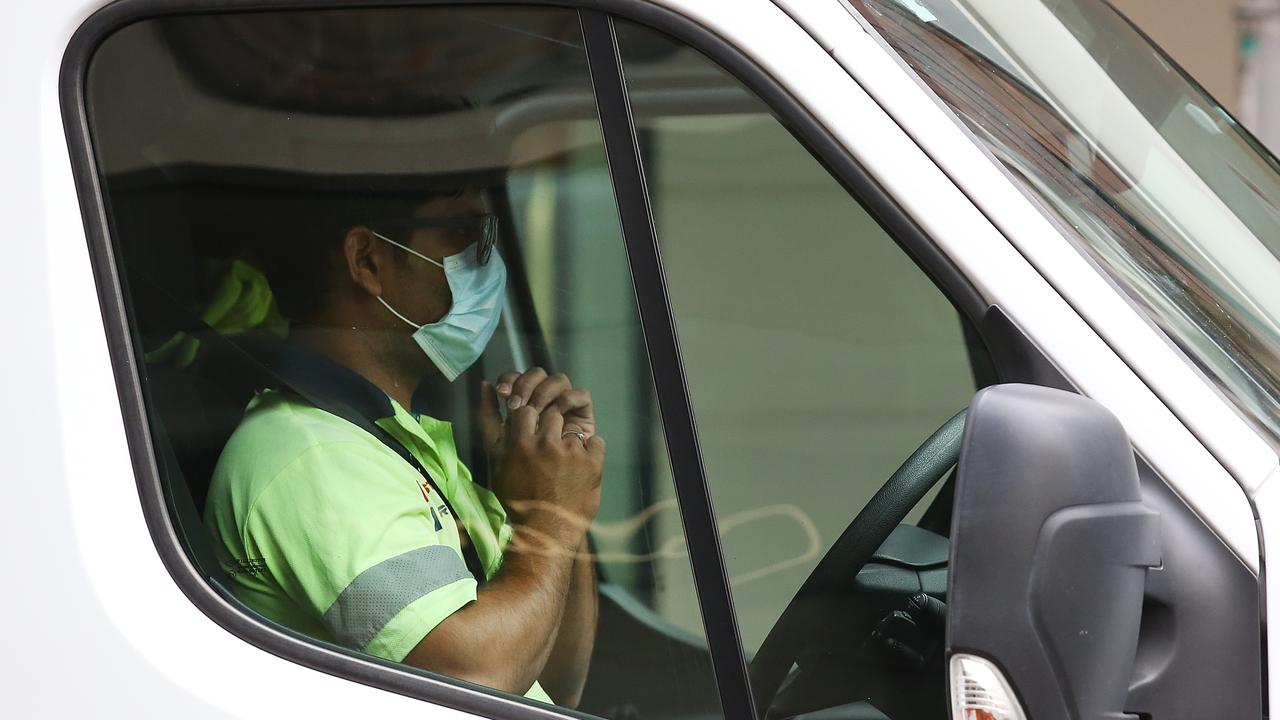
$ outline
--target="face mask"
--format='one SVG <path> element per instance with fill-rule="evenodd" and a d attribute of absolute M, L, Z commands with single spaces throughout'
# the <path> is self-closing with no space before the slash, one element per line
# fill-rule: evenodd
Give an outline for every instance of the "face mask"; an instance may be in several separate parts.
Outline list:
<path fill-rule="evenodd" d="M 414 339 L 450 383 L 477 360 L 494 334 L 500 317 L 505 295 L 506 268 L 498 252 L 493 250 L 486 264 L 477 263 L 474 248 L 469 247 L 457 254 L 446 257 L 442 263 L 374 232 L 376 237 L 444 269 L 453 300 L 450 310 L 437 323 L 420 325 L 408 319 L 379 296 L 378 301 L 399 319 L 415 328 Z"/>

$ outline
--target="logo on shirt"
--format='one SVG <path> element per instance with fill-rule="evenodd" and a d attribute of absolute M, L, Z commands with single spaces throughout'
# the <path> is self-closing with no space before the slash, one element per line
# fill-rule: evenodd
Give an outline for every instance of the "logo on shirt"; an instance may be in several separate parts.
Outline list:
<path fill-rule="evenodd" d="M 420 484 L 420 488 L 425 501 L 426 501 L 433 521 L 435 530 L 438 532 L 443 529 L 443 524 L 440 518 L 441 515 L 448 517 L 451 514 L 447 505 L 443 503 L 437 505 L 431 498 L 432 490 L 430 483 L 424 481 Z"/>

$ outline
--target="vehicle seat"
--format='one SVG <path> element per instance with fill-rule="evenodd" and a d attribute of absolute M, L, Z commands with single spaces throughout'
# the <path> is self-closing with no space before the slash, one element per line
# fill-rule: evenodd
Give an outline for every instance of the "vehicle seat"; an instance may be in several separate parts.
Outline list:
<path fill-rule="evenodd" d="M 170 511 L 185 549 L 205 577 L 220 580 L 224 577 L 202 523 L 205 500 L 216 463 L 223 447 L 241 419 L 251 388 L 239 393 L 231 393 L 191 369 L 181 370 L 162 364 L 148 365 L 146 372 L 152 433 L 164 490 Z"/>

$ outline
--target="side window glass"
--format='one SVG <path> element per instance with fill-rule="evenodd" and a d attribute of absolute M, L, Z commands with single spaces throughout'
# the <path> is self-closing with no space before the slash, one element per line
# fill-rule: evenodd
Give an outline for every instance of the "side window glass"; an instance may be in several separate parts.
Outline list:
<path fill-rule="evenodd" d="M 644 27 L 619 22 L 619 40 L 681 350 L 744 646 L 759 661 L 769 633 L 812 633 L 788 692 L 777 696 L 774 713 L 866 701 L 895 718 L 945 713 L 939 625 L 930 627 L 903 667 L 877 644 L 877 627 L 921 588 L 914 570 L 899 574 L 892 563 L 870 563 L 862 575 L 850 568 L 847 595 L 810 605 L 799 628 L 778 621 L 816 565 L 900 464 L 936 429 L 965 407 L 977 389 L 985 352 L 972 346 L 957 310 L 867 210 L 836 181 L 760 100 L 717 66 L 693 50 Z M 944 601 L 948 500 L 929 510 L 944 482 L 937 482 L 921 502 L 902 509 L 908 526 L 894 533 L 928 548 L 932 596 Z M 896 695 L 881 691 L 882 673 L 895 673 Z M 887 566 L 880 583 L 872 575 Z"/>
<path fill-rule="evenodd" d="M 305 637 L 606 717 L 709 718 L 721 717 L 608 173 L 577 13 L 561 9 L 436 7 L 215 14 L 142 21 L 109 36 L 92 60 L 87 90 L 92 136 L 158 465 L 184 548 L 216 589 Z M 565 431 L 553 439 L 576 452 L 545 480 L 591 474 L 591 434 L 607 439 L 598 514 L 588 480 L 559 493 L 533 487 L 532 451 L 501 445 L 510 434 L 549 428 L 547 411 L 519 431 L 510 398 L 523 392 L 522 405 L 556 406 Z M 532 597 L 558 566 L 568 589 Z M 590 397 L 564 389 L 538 397 L 557 372 Z M 464 634 L 497 639 L 478 648 L 458 644 Z"/>

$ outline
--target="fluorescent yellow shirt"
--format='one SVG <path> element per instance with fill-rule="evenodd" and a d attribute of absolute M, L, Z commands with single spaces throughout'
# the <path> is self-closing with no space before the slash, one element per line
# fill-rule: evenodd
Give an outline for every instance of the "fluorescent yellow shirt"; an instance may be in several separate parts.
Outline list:
<path fill-rule="evenodd" d="M 222 453 L 213 476 L 204 519 L 234 594 L 257 612 L 303 634 L 399 662 L 442 620 L 476 598 L 477 583 L 463 560 L 459 531 L 448 506 L 458 512 L 489 578 L 497 571 L 511 532 L 504 509 L 493 494 L 475 483 L 457 455 L 450 423 L 424 416 L 419 420 L 392 401 L 393 414 L 376 422 L 415 456 L 432 478 L 430 483 L 395 451 L 348 421 L 306 403 L 291 393 L 269 390 L 255 397 Z M 531 699 L 552 702 L 537 682 L 524 694 Z"/>

